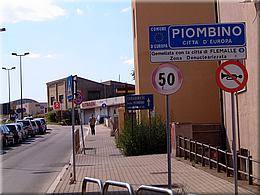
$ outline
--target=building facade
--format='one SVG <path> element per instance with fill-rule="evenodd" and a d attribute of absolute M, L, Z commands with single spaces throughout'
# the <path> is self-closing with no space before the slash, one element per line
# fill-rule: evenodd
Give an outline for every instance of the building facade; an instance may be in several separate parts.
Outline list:
<path fill-rule="evenodd" d="M 136 94 L 148 94 L 150 93 L 154 95 L 154 112 L 165 120 L 165 96 L 158 93 L 153 89 L 151 79 L 153 70 L 158 67 L 161 63 L 152 63 L 150 60 L 149 35 L 149 26 L 195 24 L 203 24 L 216 23 L 215 5 L 214 1 L 209 1 L 202 3 L 182 1 L 152 1 L 134 1 L 132 2 L 134 41 L 134 54 Z M 218 65 L 218 61 L 190 61 L 186 62 L 173 62 L 173 64 L 179 67 L 183 75 L 183 84 L 181 88 L 177 93 L 170 95 L 170 121 L 182 124 L 211 124 L 220 126 L 222 117 L 221 106 L 221 93 L 215 81 L 215 72 Z M 205 130 L 205 128 L 200 128 L 204 136 L 214 136 L 220 139 L 223 129 Z M 147 112 L 142 110 L 141 118 L 147 118 Z"/>
<path fill-rule="evenodd" d="M 240 61 L 246 66 L 249 76 L 247 86 L 242 90 L 236 94 L 236 108 L 237 150 L 241 154 L 246 155 L 250 154 L 254 160 L 260 162 L 260 126 L 259 119 L 260 105 L 259 100 L 260 96 L 259 81 L 260 52 L 259 50 L 260 42 L 259 33 L 260 27 L 259 23 L 260 7 L 260 0 L 244 1 L 237 0 L 231 1 L 217 0 L 197 2 L 187 1 L 140 1 L 132 0 L 134 43 L 134 57 L 136 84 L 136 94 L 154 93 L 155 108 L 155 112 L 160 114 L 164 120 L 165 116 L 165 97 L 155 92 L 151 83 L 151 75 L 153 70 L 161 64 L 157 63 L 151 63 L 150 59 L 149 40 L 149 26 L 199 24 L 245 22 L 246 26 L 247 54 L 247 59 Z M 184 79 L 182 88 L 176 93 L 170 96 L 170 109 L 171 121 L 186 124 L 219 124 L 224 132 L 225 136 L 219 136 L 207 133 L 206 131 L 200 134 L 198 138 L 203 138 L 204 143 L 212 139 L 221 139 L 220 143 L 228 149 L 231 149 L 232 142 L 231 109 L 230 94 L 219 89 L 216 83 L 215 76 L 216 69 L 220 65 L 221 61 L 192 61 L 187 62 L 172 62 L 181 69 Z M 253 163 L 253 173 L 260 179 L 260 167 L 259 163 Z M 259 183 L 259 179 L 253 181 Z M 146 116 L 146 113 L 141 114 Z"/>
<path fill-rule="evenodd" d="M 108 81 L 101 83 L 100 83 L 79 77 L 77 77 L 77 90 L 81 91 L 83 95 L 84 99 L 83 101 L 97 100 L 100 99 L 121 96 L 119 95 L 126 94 L 133 94 L 134 92 L 135 86 L 131 84 L 123 83 L 115 81 Z M 71 103 L 67 99 L 68 94 L 67 89 L 67 78 L 57 80 L 53 81 L 47 83 L 47 90 L 48 106 L 49 110 L 52 110 L 53 104 L 54 102 L 58 101 L 61 105 L 61 109 L 64 110 L 71 108 Z"/>
<path fill-rule="evenodd" d="M 241 1 L 237 0 L 228 2 L 230 1 L 219 0 L 217 4 L 218 19 L 220 23 L 235 22 L 245 22 L 246 26 L 247 56 L 246 60 L 241 61 L 245 66 L 248 72 L 249 78 L 246 87 L 242 90 L 235 94 L 236 100 L 235 110 L 236 114 L 235 115 L 237 135 L 237 150 L 244 155 L 251 155 L 254 160 L 260 162 L 260 124 L 259 120 L 260 116 L 260 102 L 259 104 L 260 96 L 260 68 L 260 26 L 260 1 Z M 232 128 L 231 124 L 232 120 L 231 109 L 231 100 L 230 93 L 223 92 L 224 123 L 226 131 L 228 148 L 232 148 Z M 260 179 L 260 163 L 253 163 L 253 173 Z M 260 180 L 254 180 L 255 182 L 260 183 Z"/>

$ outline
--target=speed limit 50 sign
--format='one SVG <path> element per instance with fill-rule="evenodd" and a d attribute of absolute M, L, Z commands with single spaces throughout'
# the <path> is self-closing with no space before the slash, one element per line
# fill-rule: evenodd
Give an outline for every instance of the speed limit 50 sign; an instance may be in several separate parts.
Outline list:
<path fill-rule="evenodd" d="M 178 67 L 172 64 L 166 63 L 164 64 L 162 64 L 155 69 L 152 74 L 152 84 L 154 88 L 157 92 L 161 94 L 168 95 L 172 94 L 178 91 L 180 88 L 183 82 L 183 77 L 182 73 Z"/>

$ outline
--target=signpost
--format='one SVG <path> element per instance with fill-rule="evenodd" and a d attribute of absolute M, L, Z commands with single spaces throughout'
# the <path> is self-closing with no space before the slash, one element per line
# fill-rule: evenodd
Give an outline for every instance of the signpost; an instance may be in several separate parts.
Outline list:
<path fill-rule="evenodd" d="M 183 78 L 182 73 L 178 67 L 174 65 L 167 63 L 166 64 L 162 64 L 155 69 L 152 74 L 152 84 L 155 90 L 159 93 L 165 95 L 166 99 L 166 123 L 167 143 L 167 149 L 168 169 L 168 188 L 171 189 L 171 139 L 170 124 L 169 126 L 170 121 L 169 102 L 169 95 L 174 93 L 178 91 L 182 85 L 183 81 Z"/>
<path fill-rule="evenodd" d="M 77 89 L 77 76 L 74 76 L 70 75 L 72 76 L 67 77 L 67 91 L 68 95 L 67 98 L 70 102 L 71 100 L 72 108 L 72 143 L 73 161 L 73 176 L 72 181 L 75 182 L 76 180 L 76 176 L 75 159 L 75 139 L 74 141 L 75 133 L 75 111 L 74 109 L 75 89 Z M 75 88 L 74 86 L 75 83 Z"/>
<path fill-rule="evenodd" d="M 84 98 L 82 92 L 81 91 L 77 91 L 75 96 L 77 97 L 74 99 L 74 103 L 77 105 L 80 105 L 83 101 Z"/>
<path fill-rule="evenodd" d="M 61 106 L 60 107 L 60 102 L 53 102 L 53 109 L 56 110 L 60 110 Z"/>
<path fill-rule="evenodd" d="M 125 106 L 127 110 L 137 110 L 146 109 L 153 110 L 153 105 L 154 107 L 153 100 L 153 95 L 151 94 L 144 94 L 142 95 L 127 95 L 125 98 Z"/>
<path fill-rule="evenodd" d="M 72 75 L 68 77 L 67 78 L 67 93 L 68 93 L 67 97 L 68 101 L 72 101 L 73 99 L 74 87 L 73 76 Z"/>
<path fill-rule="evenodd" d="M 216 24 L 203 24 L 181 25 L 174 25 L 152 26 L 149 27 L 150 55 L 151 62 L 156 63 L 160 62 L 183 61 L 205 61 L 212 60 L 245 59 L 246 57 L 246 44 L 245 27 L 245 23 L 220 23 Z"/>
<path fill-rule="evenodd" d="M 235 104 L 235 100 L 234 93 L 244 88 L 247 82 L 248 78 L 248 74 L 246 69 L 244 65 L 236 61 L 234 61 L 230 60 L 225 62 L 220 65 L 216 71 L 216 80 L 219 87 L 224 90 L 231 93 L 231 97 L 232 119 L 232 129 L 233 139 L 232 143 L 233 155 L 233 174 L 235 189 L 235 194 L 238 194 L 237 173 L 238 173 L 237 164 L 237 160 L 236 139 L 236 133 Z"/>

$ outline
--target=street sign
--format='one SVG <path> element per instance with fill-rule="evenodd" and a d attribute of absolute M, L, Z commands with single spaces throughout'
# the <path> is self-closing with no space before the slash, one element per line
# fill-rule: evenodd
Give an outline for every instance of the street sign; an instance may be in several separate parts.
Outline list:
<path fill-rule="evenodd" d="M 84 97 L 81 91 L 77 91 L 76 95 L 76 99 L 74 99 L 74 103 L 77 105 L 80 105 L 83 101 Z"/>
<path fill-rule="evenodd" d="M 158 62 L 185 61 L 200 61 L 215 60 L 242 59 L 246 59 L 246 48 L 245 23 L 233 23 L 211 24 L 176 25 L 150 26 L 149 29 L 150 57 L 151 62 L 157 63 Z"/>
<path fill-rule="evenodd" d="M 233 93 L 238 91 L 244 88 L 247 82 L 248 78 L 248 74 L 246 69 L 244 65 L 237 61 L 230 60 L 223 63 L 217 68 L 216 73 L 216 80 L 219 87 L 225 91 Z"/>
<path fill-rule="evenodd" d="M 60 110 L 61 106 L 60 107 L 60 102 L 53 102 L 53 109 L 56 110 Z"/>
<path fill-rule="evenodd" d="M 151 94 L 143 94 L 141 95 L 127 95 L 125 98 L 125 106 L 127 110 L 137 110 L 146 109 L 153 110 L 153 105 L 154 107 L 153 100 L 153 95 Z"/>
<path fill-rule="evenodd" d="M 166 95 L 172 94 L 178 91 L 182 85 L 183 79 L 182 73 L 178 67 L 172 64 L 166 63 L 164 64 L 162 64 L 155 69 L 152 74 L 152 84 L 154 88 L 158 93 Z"/>
<path fill-rule="evenodd" d="M 74 86 L 73 80 L 73 76 L 72 75 L 68 77 L 67 78 L 67 94 L 68 92 L 67 98 L 69 101 L 73 100 Z"/>

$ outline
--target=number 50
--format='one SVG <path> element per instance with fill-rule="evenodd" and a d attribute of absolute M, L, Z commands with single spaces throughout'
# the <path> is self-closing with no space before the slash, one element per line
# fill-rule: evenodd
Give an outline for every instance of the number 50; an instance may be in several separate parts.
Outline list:
<path fill-rule="evenodd" d="M 160 86 L 164 86 L 166 83 L 167 81 L 167 84 L 171 86 L 173 85 L 175 81 L 175 77 L 173 73 L 169 73 L 167 76 L 164 72 L 160 72 L 162 73 L 159 73 L 159 84 Z"/>

